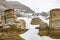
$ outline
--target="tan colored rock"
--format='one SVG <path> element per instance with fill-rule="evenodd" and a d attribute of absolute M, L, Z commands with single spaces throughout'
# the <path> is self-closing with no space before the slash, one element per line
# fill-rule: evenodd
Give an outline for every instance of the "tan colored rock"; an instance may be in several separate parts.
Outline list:
<path fill-rule="evenodd" d="M 54 38 L 60 38 L 60 33 L 59 35 L 60 31 L 60 9 L 52 9 L 50 12 L 50 20 L 49 25 L 50 23 L 49 27 L 50 25 L 50 32 L 49 36 L 53 37 Z"/>
<path fill-rule="evenodd" d="M 9 9 L 5 10 L 5 14 L 4 12 L 6 18 L 17 18 L 16 13 L 14 9 Z"/>
<path fill-rule="evenodd" d="M 5 11 L 4 15 L 6 23 L 10 22 L 14 22 L 15 21 L 17 17 L 16 13 L 14 9 L 9 9 L 5 10 Z"/>
<path fill-rule="evenodd" d="M 39 24 L 42 20 L 39 18 L 33 18 L 31 22 L 32 25 L 39 25 Z"/>
<path fill-rule="evenodd" d="M 34 20 L 34 24 L 37 20 L 38 21 L 37 24 L 39 24 L 39 27 L 36 27 L 36 29 L 39 29 L 39 33 L 37 33 L 41 36 L 45 36 L 48 35 L 48 25 L 41 20 L 37 18 L 34 18 L 33 22 Z"/>
<path fill-rule="evenodd" d="M 21 31 L 14 28 L 7 28 L 9 29 L 4 29 L 0 31 L 0 39 L 5 40 L 25 40 L 19 36 L 19 35 Z"/>
<path fill-rule="evenodd" d="M 39 27 L 39 33 L 37 33 L 41 36 L 47 36 L 48 34 L 48 25 L 42 21 L 41 20 Z"/>
<path fill-rule="evenodd" d="M 16 19 L 17 17 L 15 13 L 14 9 L 7 9 L 9 10 L 5 10 L 5 12 L 3 16 L 2 15 L 2 19 L 0 16 L 0 20 L 1 24 L 0 22 L 0 27 L 3 26 L 1 30 L 0 28 L 0 40 L 26 40 L 22 38 L 18 35 L 21 34 L 25 33 L 28 29 L 24 28 L 26 27 L 26 24 L 24 20 L 20 20 L 19 22 L 16 22 Z M 4 21 L 5 24 L 2 25 L 3 19 Z"/>
<path fill-rule="evenodd" d="M 46 35 L 44 36 L 48 35 L 48 28 L 47 24 L 42 21 L 42 20 L 38 18 L 34 18 L 33 20 L 32 18 L 32 23 L 37 24 L 40 26 L 35 28 L 38 29 L 39 29 L 39 33 L 37 33 L 41 36 L 42 36 Z"/>
<path fill-rule="evenodd" d="M 0 39 L 7 40 L 26 40 L 22 38 L 18 35 L 21 34 L 25 33 L 28 29 L 18 29 L 16 25 L 15 27 L 15 24 L 11 23 L 13 24 L 7 24 L 11 26 L 8 28 L 0 29 Z M 5 27 L 4 25 L 3 27 Z"/>
<path fill-rule="evenodd" d="M 17 28 L 24 29 L 26 29 L 26 22 L 24 20 L 20 19 L 21 20 L 16 20 L 15 22 L 17 26 Z"/>
<path fill-rule="evenodd" d="M 59 29 L 60 25 L 60 9 L 52 9 L 50 12 L 50 27 L 55 27 L 53 28 L 58 27 Z"/>
<path fill-rule="evenodd" d="M 52 9 L 50 12 L 50 21 L 59 20 L 60 20 L 60 9 Z"/>
<path fill-rule="evenodd" d="M 55 39 L 60 39 L 60 9 L 52 9 L 50 12 L 50 17 L 49 22 L 49 26 L 50 27 L 46 26 L 43 25 L 45 23 L 41 23 L 42 25 L 41 26 L 43 26 L 39 28 L 39 33 L 37 33 L 41 36 L 48 36 Z"/>
<path fill-rule="evenodd" d="M 41 27 L 39 28 L 43 28 L 47 27 L 47 23 L 44 23 L 42 20 L 39 25 Z"/>

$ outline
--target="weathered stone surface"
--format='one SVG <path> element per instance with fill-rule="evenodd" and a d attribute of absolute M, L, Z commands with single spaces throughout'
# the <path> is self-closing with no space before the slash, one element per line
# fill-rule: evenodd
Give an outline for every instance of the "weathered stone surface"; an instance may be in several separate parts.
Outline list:
<path fill-rule="evenodd" d="M 50 16 L 49 27 L 50 25 L 49 29 L 50 31 L 49 36 L 53 38 L 60 38 L 60 33 L 59 35 L 60 31 L 60 9 L 52 9 L 50 12 Z"/>
<path fill-rule="evenodd" d="M 17 20 L 15 21 L 17 28 L 24 29 L 26 29 L 26 22 L 25 21 L 20 19 L 21 20 Z"/>
<path fill-rule="evenodd" d="M 60 20 L 60 9 L 52 9 L 50 12 L 50 21 L 59 20 Z"/>
<path fill-rule="evenodd" d="M 21 34 L 25 33 L 28 29 L 19 29 L 15 27 L 11 26 L 11 27 L 3 29 L 0 29 L 0 39 L 7 40 L 25 40 L 18 35 Z"/>
<path fill-rule="evenodd" d="M 41 27 L 39 28 L 44 28 L 48 26 L 46 22 L 45 24 L 42 20 L 39 25 Z"/>
<path fill-rule="evenodd" d="M 39 29 L 39 33 L 37 33 L 41 36 L 48 36 L 48 25 L 41 20 L 39 20 L 39 26 L 40 27 L 36 27 L 36 29 Z M 34 20 L 37 21 L 38 21 L 38 20 Z M 38 22 L 37 22 L 37 23 L 38 23 Z"/>
<path fill-rule="evenodd" d="M 38 35 L 39 34 L 41 36 L 48 36 L 48 27 L 46 23 L 42 22 L 40 22 L 39 31 Z"/>
<path fill-rule="evenodd" d="M 60 25 L 60 9 L 52 9 L 50 12 L 50 27 L 55 27 L 53 28 L 58 27 L 59 29 Z"/>
<path fill-rule="evenodd" d="M 39 29 L 39 33 L 37 33 L 41 36 L 45 36 L 48 35 L 48 28 L 47 24 L 43 22 L 40 18 L 33 18 L 31 24 L 35 25 L 39 25 L 40 26 L 35 28 L 38 29 Z"/>
<path fill-rule="evenodd" d="M 5 10 L 5 17 L 8 18 L 17 18 L 16 13 L 14 9 L 8 9 L 10 10 Z"/>
<path fill-rule="evenodd" d="M 17 17 L 16 13 L 14 9 L 8 9 L 6 10 L 5 11 L 4 16 L 6 23 L 13 22 L 15 21 Z"/>
<path fill-rule="evenodd" d="M 50 21 L 50 27 L 52 27 L 56 29 L 60 29 L 60 20 L 56 20 L 58 21 Z"/>
<path fill-rule="evenodd" d="M 41 36 L 48 36 L 49 34 L 48 35 L 48 30 L 49 29 L 45 28 L 41 30 L 40 30 L 38 34 Z"/>
<path fill-rule="evenodd" d="M 39 24 L 42 20 L 39 18 L 33 18 L 31 22 L 32 25 L 39 25 Z"/>
<path fill-rule="evenodd" d="M 6 29 L 0 30 L 0 39 L 7 40 L 25 40 L 19 36 L 19 35 L 21 31 L 22 30 L 19 30 L 15 28 L 8 28 L 10 29 Z M 24 32 L 23 31 L 23 33 L 24 33 Z"/>

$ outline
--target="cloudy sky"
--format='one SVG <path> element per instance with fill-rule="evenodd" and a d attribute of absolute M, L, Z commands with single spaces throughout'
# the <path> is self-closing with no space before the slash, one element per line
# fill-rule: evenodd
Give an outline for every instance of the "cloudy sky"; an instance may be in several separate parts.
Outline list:
<path fill-rule="evenodd" d="M 60 0 L 15 0 L 29 7 L 36 12 L 40 12 L 44 11 L 47 12 L 52 9 L 55 8 L 60 8 Z M 14 0 L 8 0 L 11 1 L 16 1 Z"/>

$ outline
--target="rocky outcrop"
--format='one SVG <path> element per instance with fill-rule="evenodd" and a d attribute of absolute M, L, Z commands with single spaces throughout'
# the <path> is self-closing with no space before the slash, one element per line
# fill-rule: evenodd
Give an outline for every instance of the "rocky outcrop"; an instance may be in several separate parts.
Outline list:
<path fill-rule="evenodd" d="M 50 28 L 50 36 L 54 38 L 60 38 L 60 33 L 59 35 L 60 31 L 60 9 L 52 9 L 50 12 L 50 23 L 49 21 L 50 25 L 49 24 Z"/>
<path fill-rule="evenodd" d="M 48 36 L 55 39 L 60 39 L 60 9 L 53 9 L 51 10 L 50 11 L 50 16 L 49 23 L 49 27 L 44 23 L 42 22 L 40 23 L 39 32 L 38 34 L 41 36 Z"/>
<path fill-rule="evenodd" d="M 39 25 L 42 20 L 39 18 L 33 18 L 31 22 L 32 25 Z"/>
<path fill-rule="evenodd" d="M 26 29 L 25 21 L 24 20 L 20 20 L 18 21 L 16 20 L 17 19 L 17 16 L 14 9 L 8 9 L 4 11 L 4 15 L 3 16 L 1 16 L 0 20 L 1 20 L 1 23 L 0 23 L 0 40 L 25 40 L 19 36 L 19 34 L 22 34 L 25 33 L 28 29 Z M 4 20 L 4 24 L 2 24 L 3 21 L 2 20 Z M 2 24 L 2 25 L 1 24 Z"/>

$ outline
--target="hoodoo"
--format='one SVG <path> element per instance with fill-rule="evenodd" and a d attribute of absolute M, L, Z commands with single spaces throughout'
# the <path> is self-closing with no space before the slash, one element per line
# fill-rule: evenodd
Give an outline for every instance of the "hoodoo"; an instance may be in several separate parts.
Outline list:
<path fill-rule="evenodd" d="M 26 26 L 24 25 L 26 25 L 24 20 L 18 20 L 20 21 L 16 20 L 17 18 L 17 17 L 16 13 L 14 9 L 8 9 L 4 11 L 4 15 L 2 16 L 0 16 L 0 40 L 25 40 L 18 35 L 21 34 L 25 33 L 28 29 L 26 29 Z"/>

